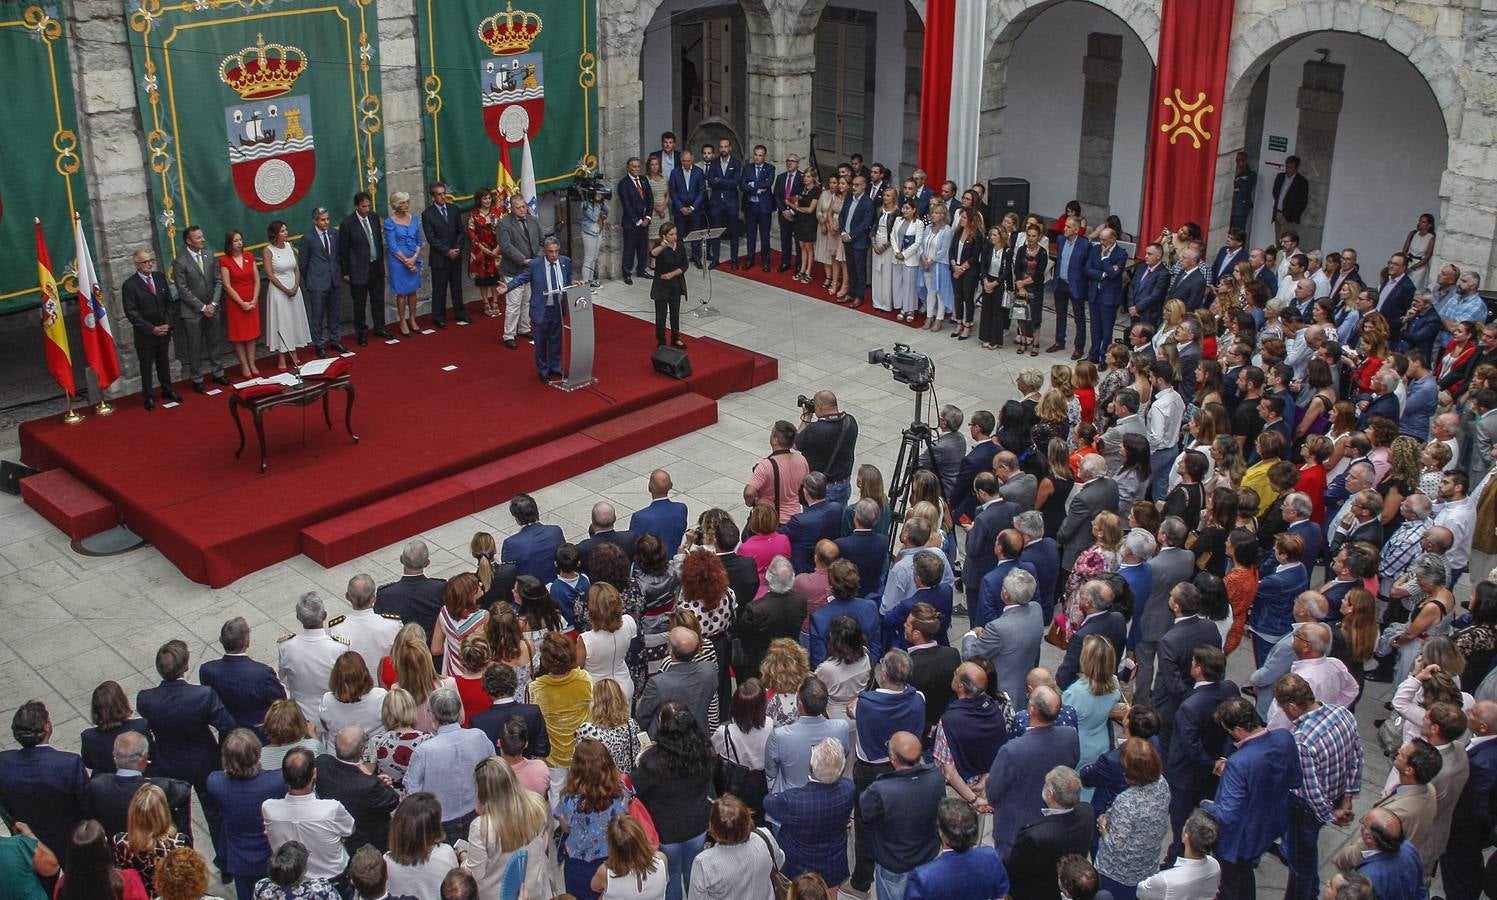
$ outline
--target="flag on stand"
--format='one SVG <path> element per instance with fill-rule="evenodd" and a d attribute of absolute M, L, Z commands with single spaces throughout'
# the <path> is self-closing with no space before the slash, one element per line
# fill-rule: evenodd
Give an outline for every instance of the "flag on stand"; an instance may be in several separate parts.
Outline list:
<path fill-rule="evenodd" d="M 520 186 L 520 194 L 526 201 L 532 215 L 536 214 L 538 210 L 538 202 L 536 184 L 529 139 L 526 135 L 523 145 L 523 153 Z"/>
<path fill-rule="evenodd" d="M 87 243 L 81 218 L 75 215 L 75 233 L 78 298 L 84 351 L 88 365 L 97 375 L 100 390 L 105 389 L 119 377 L 120 370 L 116 347 L 101 288 L 98 282 Z"/>
<path fill-rule="evenodd" d="M 41 312 L 46 360 L 48 368 L 53 377 L 71 398 L 76 392 L 69 343 L 64 321 L 58 286 L 52 272 L 52 266 L 39 219 L 34 219 L 38 267 L 39 286 L 42 297 Z"/>

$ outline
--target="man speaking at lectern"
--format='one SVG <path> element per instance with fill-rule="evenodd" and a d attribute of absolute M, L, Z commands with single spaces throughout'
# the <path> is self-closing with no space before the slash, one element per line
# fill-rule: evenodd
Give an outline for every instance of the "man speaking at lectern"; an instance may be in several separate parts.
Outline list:
<path fill-rule="evenodd" d="M 572 264 L 569 257 L 561 255 L 559 243 L 553 236 L 543 241 L 543 255 L 530 261 L 524 269 L 500 289 L 502 293 L 530 284 L 529 307 L 538 376 L 543 383 L 561 378 L 562 308 L 567 298 L 561 292 L 567 287 L 581 283 L 572 277 Z"/>

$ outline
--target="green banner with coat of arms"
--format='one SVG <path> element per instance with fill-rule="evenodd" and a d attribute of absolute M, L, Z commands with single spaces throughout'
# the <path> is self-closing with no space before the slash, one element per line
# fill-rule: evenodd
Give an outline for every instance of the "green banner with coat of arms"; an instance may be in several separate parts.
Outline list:
<path fill-rule="evenodd" d="M 0 258 L 0 314 L 35 309 L 41 302 L 35 246 L 33 219 L 40 219 L 62 294 L 77 292 L 72 263 L 74 255 L 73 215 L 82 215 L 86 234 L 90 224 L 71 77 L 68 30 L 56 5 L 0 0 L 0 80 L 14 101 L 6 106 L 5 126 L 0 129 L 0 246 L 8 249 Z"/>
<path fill-rule="evenodd" d="M 202 226 L 210 246 L 218 246 L 229 229 L 242 231 L 247 248 L 263 246 L 268 224 L 283 219 L 295 235 L 310 225 L 314 207 L 327 207 L 340 219 L 357 191 L 369 191 L 380 204 L 383 146 L 378 59 L 378 23 L 373 0 L 133 0 L 128 20 L 151 183 L 153 212 L 162 250 L 168 261 L 182 249 L 182 232 L 189 224 Z"/>
<path fill-rule="evenodd" d="M 597 167 L 596 0 L 416 0 L 425 119 L 425 170 L 428 180 L 448 182 L 456 199 L 468 199 L 479 187 L 495 187 L 503 194 L 520 193 L 527 142 L 538 193 L 567 187 L 577 175 Z"/>

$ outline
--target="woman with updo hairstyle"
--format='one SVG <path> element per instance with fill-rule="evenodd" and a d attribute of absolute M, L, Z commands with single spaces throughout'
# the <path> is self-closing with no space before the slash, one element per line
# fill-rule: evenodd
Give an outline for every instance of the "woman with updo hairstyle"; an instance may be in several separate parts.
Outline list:
<path fill-rule="evenodd" d="M 774 900 L 775 895 L 771 880 L 772 870 L 784 863 L 784 853 L 768 830 L 754 827 L 752 812 L 740 799 L 727 793 L 712 804 L 707 833 L 711 844 L 696 857 L 690 876 L 693 885 L 692 898 L 734 898 L 738 900 Z"/>
<path fill-rule="evenodd" d="M 375 686 L 362 655 L 353 651 L 345 651 L 336 659 L 329 677 L 328 690 L 321 699 L 318 716 L 318 730 L 324 737 L 326 753 L 334 754 L 336 735 L 345 725 L 361 726 L 367 735 L 374 736 L 383 730 L 381 712 L 386 690 Z"/>
<path fill-rule="evenodd" d="M 390 194 L 391 213 L 383 225 L 389 288 L 395 296 L 398 323 L 402 336 L 419 330 L 416 320 L 416 295 L 420 288 L 423 263 L 421 252 L 423 237 L 422 225 L 410 212 L 410 195 L 402 190 Z"/>
<path fill-rule="evenodd" d="M 573 645 L 564 635 L 554 632 L 547 635 L 541 646 L 539 675 L 530 683 L 530 702 L 540 707 L 551 746 L 551 754 L 545 760 L 553 769 L 570 767 L 577 729 L 587 720 L 592 699 L 592 682 L 587 673 L 577 667 Z"/>
<path fill-rule="evenodd" d="M 465 637 L 457 653 L 466 673 L 454 676 L 454 681 L 463 706 L 462 727 L 469 727 L 472 717 L 489 709 L 493 704 L 493 699 L 483 687 L 483 674 L 494 663 L 493 654 L 484 630 L 476 630 Z"/>
<path fill-rule="evenodd" d="M 1128 386 L 1138 393 L 1140 412 L 1146 410 L 1152 398 L 1153 393 L 1152 374 L 1152 364 L 1155 358 L 1141 353 L 1133 353 L 1130 357 L 1129 366 L 1133 379 Z"/>

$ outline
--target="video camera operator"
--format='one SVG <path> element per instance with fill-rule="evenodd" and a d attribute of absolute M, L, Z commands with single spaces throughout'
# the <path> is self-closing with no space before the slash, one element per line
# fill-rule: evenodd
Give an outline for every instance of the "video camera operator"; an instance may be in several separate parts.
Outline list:
<path fill-rule="evenodd" d="M 827 479 L 827 499 L 840 507 L 847 505 L 850 497 L 850 479 L 853 473 L 858 427 L 856 420 L 851 414 L 840 412 L 835 394 L 827 389 L 817 392 L 808 404 L 805 397 L 799 398 L 802 411 L 794 447 L 806 457 L 811 470 L 824 473 Z"/>
<path fill-rule="evenodd" d="M 964 418 L 963 410 L 953 405 L 947 404 L 940 409 L 938 416 L 938 433 L 933 442 L 934 459 L 929 451 L 921 452 L 920 466 L 935 472 L 940 480 L 943 496 L 949 499 L 955 495 L 958 472 L 968 451 L 967 441 L 960 431 Z"/>

